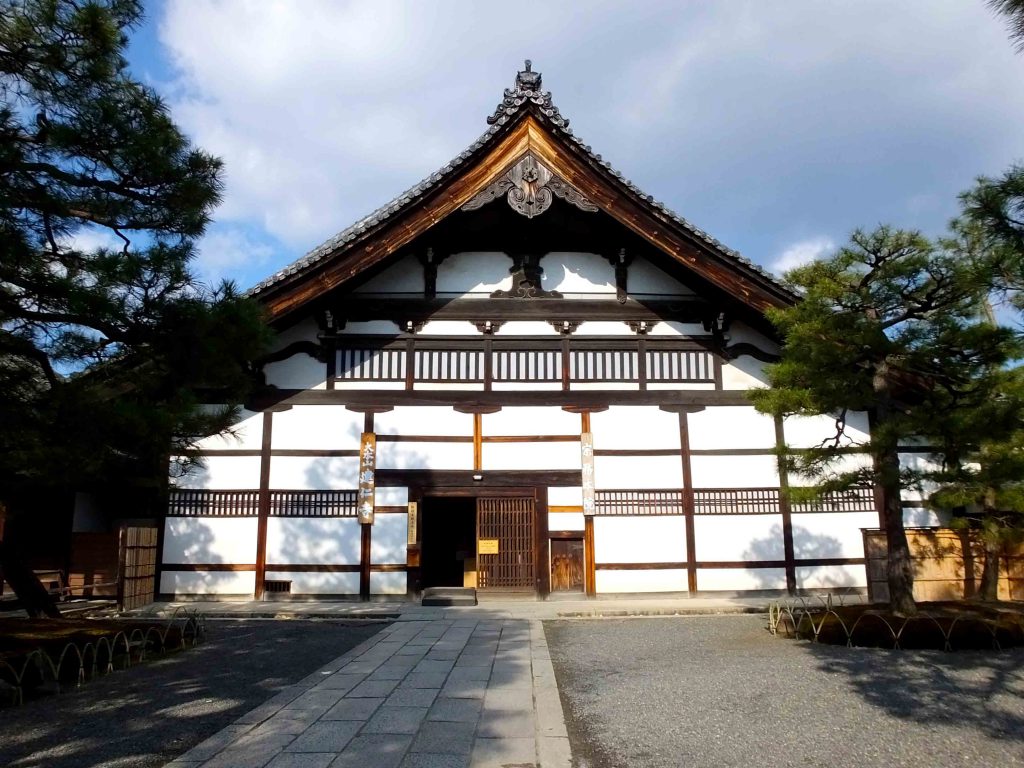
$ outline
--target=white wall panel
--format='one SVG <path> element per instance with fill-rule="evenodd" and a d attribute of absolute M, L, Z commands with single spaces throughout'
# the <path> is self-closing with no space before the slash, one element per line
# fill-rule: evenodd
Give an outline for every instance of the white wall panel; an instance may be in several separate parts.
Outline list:
<path fill-rule="evenodd" d="M 872 460 L 869 455 L 861 453 L 840 455 L 830 468 L 830 474 L 837 475 L 848 472 L 853 472 L 861 468 L 870 467 Z M 794 487 L 814 485 L 817 481 L 815 477 L 807 476 L 791 469 L 789 476 L 790 485 Z"/>
<path fill-rule="evenodd" d="M 473 415 L 460 413 L 449 407 L 437 406 L 399 406 L 388 412 L 376 414 L 373 421 L 376 434 L 438 436 L 464 436 L 471 437 L 473 433 Z"/>
<path fill-rule="evenodd" d="M 615 295 L 616 289 L 614 268 L 605 258 L 597 254 L 585 253 L 551 252 L 544 257 L 541 263 L 544 270 L 543 286 L 545 290 L 557 290 L 569 298 L 574 294 L 590 295 L 595 294 Z"/>
<path fill-rule="evenodd" d="M 850 587 L 865 587 L 867 583 L 865 565 L 840 565 L 838 566 L 799 567 L 795 568 L 797 587 L 803 589 Z"/>
<path fill-rule="evenodd" d="M 503 324 L 494 334 L 496 336 L 558 336 L 557 332 L 549 323 L 542 321 L 510 321 Z"/>
<path fill-rule="evenodd" d="M 304 457 L 278 456 L 271 459 L 270 470 L 270 485 L 271 489 L 290 490 L 310 490 L 355 489 L 358 484 L 358 457 Z"/>
<path fill-rule="evenodd" d="M 371 572 L 370 577 L 370 590 L 371 594 L 380 595 L 405 595 L 407 592 L 407 574 L 404 572 Z"/>
<path fill-rule="evenodd" d="M 472 322 L 466 321 L 428 321 L 421 330 L 416 333 L 420 336 L 433 335 L 446 335 L 469 336 L 480 337 L 481 333 Z"/>
<path fill-rule="evenodd" d="M 765 568 L 763 569 L 697 569 L 697 583 L 698 591 L 726 591 L 769 590 L 786 590 L 785 568 Z"/>
<path fill-rule="evenodd" d="M 396 322 L 385 320 L 372 320 L 374 321 L 352 322 L 347 322 L 344 328 L 336 331 L 339 335 L 396 335 L 401 331 Z"/>
<path fill-rule="evenodd" d="M 300 594 L 358 595 L 360 576 L 359 572 L 334 572 L 328 573 L 267 571 L 267 578 L 273 580 L 282 580 L 291 581 L 291 594 Z"/>
<path fill-rule="evenodd" d="M 697 561 L 733 561 L 784 560 L 784 547 L 781 515 L 697 515 L 694 520 L 695 536 L 695 556 Z"/>
<path fill-rule="evenodd" d="M 174 572 L 166 571 L 161 574 L 160 592 L 164 594 L 193 595 L 242 595 L 251 597 L 254 593 L 255 585 L 255 572 Z"/>
<path fill-rule="evenodd" d="M 376 514 L 371 533 L 371 564 L 406 564 L 407 553 L 408 515 L 399 513 Z"/>
<path fill-rule="evenodd" d="M 667 569 L 665 570 L 595 571 L 596 590 L 598 594 L 658 592 L 687 592 L 687 573 L 685 569 Z"/>
<path fill-rule="evenodd" d="M 203 450 L 216 450 L 261 449 L 262 443 L 263 413 L 241 409 L 238 418 L 229 432 L 204 438 L 196 442 L 196 448 Z M 208 406 L 203 409 L 209 411 L 216 410 L 217 406 Z"/>
<path fill-rule="evenodd" d="M 284 360 L 266 364 L 263 369 L 267 385 L 283 389 L 324 389 L 326 384 L 326 364 L 304 353 L 299 353 Z"/>
<path fill-rule="evenodd" d="M 836 433 L 835 416 L 826 414 L 815 416 L 792 416 L 787 418 L 784 423 L 785 439 L 788 446 L 795 448 L 806 448 L 820 445 L 825 440 L 833 439 Z M 862 444 L 869 439 L 869 427 L 866 414 L 859 412 L 848 414 L 845 433 L 851 440 L 851 445 Z"/>
<path fill-rule="evenodd" d="M 595 483 L 597 489 L 628 489 L 681 488 L 683 483 L 682 474 L 682 464 L 679 456 L 622 457 L 616 456 L 599 456 L 594 458 L 595 470 Z"/>
<path fill-rule="evenodd" d="M 581 465 L 581 457 L 580 444 L 576 442 L 549 442 L 541 443 L 531 442 L 489 443 L 485 442 L 482 447 L 483 471 L 500 470 L 536 470 L 557 469 L 579 470 Z"/>
<path fill-rule="evenodd" d="M 722 382 L 724 390 L 743 390 L 768 386 L 767 376 L 764 371 L 765 363 L 747 355 L 742 355 L 737 358 L 722 364 Z"/>
<path fill-rule="evenodd" d="M 688 416 L 691 449 L 754 449 L 758 448 L 773 449 L 775 445 L 775 427 L 773 418 L 759 413 L 751 406 L 713 406 Z"/>
<path fill-rule="evenodd" d="M 706 336 L 708 335 L 700 323 L 683 323 L 676 321 L 659 321 L 649 330 L 648 335 L 655 336 Z"/>
<path fill-rule="evenodd" d="M 618 336 L 635 338 L 636 334 L 623 322 L 615 321 L 588 321 L 582 323 L 573 334 L 575 336 Z"/>
<path fill-rule="evenodd" d="M 292 518 L 270 517 L 267 522 L 267 562 L 273 564 L 356 564 L 360 563 L 361 533 L 357 518 Z"/>
<path fill-rule="evenodd" d="M 425 287 L 424 278 L 424 269 L 415 256 L 409 255 L 383 271 L 361 286 L 355 289 L 354 293 L 410 293 L 423 295 Z"/>
<path fill-rule="evenodd" d="M 688 295 L 693 293 L 691 289 L 680 283 L 663 271 L 643 258 L 634 260 L 629 266 L 627 283 L 629 294 L 634 295 Z"/>
<path fill-rule="evenodd" d="M 324 449 L 358 449 L 363 425 L 363 414 L 349 411 L 341 405 L 300 405 L 286 411 L 274 413 L 272 425 L 272 448 L 277 449 Z"/>
<path fill-rule="evenodd" d="M 762 333 L 741 322 L 736 322 L 731 325 L 728 333 L 730 344 L 749 343 L 768 353 L 778 354 L 780 350 L 779 344 L 767 337 Z"/>
<path fill-rule="evenodd" d="M 377 442 L 377 467 L 381 469 L 436 469 L 467 470 L 473 468 L 473 446 L 471 442 L 460 443 L 438 442 Z"/>
<path fill-rule="evenodd" d="M 379 506 L 403 506 L 408 504 L 408 488 L 404 487 L 382 487 L 378 486 L 375 490 L 375 503 Z"/>
<path fill-rule="evenodd" d="M 695 488 L 736 488 L 779 487 L 777 456 L 770 454 L 764 455 L 730 456 L 710 456 L 700 455 L 691 457 L 693 484 Z"/>
<path fill-rule="evenodd" d="M 824 558 L 859 558 L 864 556 L 861 528 L 874 528 L 878 526 L 878 516 L 877 512 L 846 513 L 840 512 L 828 513 L 797 513 L 792 515 L 795 559 Z"/>
<path fill-rule="evenodd" d="M 655 406 L 611 406 L 606 411 L 592 413 L 591 418 L 591 429 L 593 433 L 595 449 L 680 449 L 679 419 L 677 414 L 663 411 Z"/>
<path fill-rule="evenodd" d="M 278 351 L 294 343 L 302 341 L 317 343 L 318 339 L 319 328 L 314 317 L 309 316 L 289 327 L 276 333 L 269 346 L 271 352 Z"/>
<path fill-rule="evenodd" d="M 260 469 L 260 458 L 256 456 L 207 456 L 201 458 L 201 463 L 192 467 L 186 475 L 174 478 L 173 484 L 176 488 L 225 490 L 236 489 L 255 489 L 259 487 Z"/>
<path fill-rule="evenodd" d="M 917 472 L 931 472 L 940 470 L 942 465 L 929 454 L 925 453 L 900 453 L 900 466 Z M 925 500 L 936 488 L 935 483 L 922 483 L 922 488 L 905 488 L 901 495 L 904 500 Z"/>
<path fill-rule="evenodd" d="M 557 513 L 549 513 L 548 518 L 548 531 L 562 530 L 567 531 L 583 531 L 585 526 L 584 516 L 582 512 L 576 513 L 571 513 L 559 512 Z"/>
<path fill-rule="evenodd" d="M 684 516 L 595 516 L 594 521 L 595 563 L 629 563 L 680 562 L 686 560 L 686 529 Z"/>
<path fill-rule="evenodd" d="M 162 562 L 170 564 L 252 564 L 256 562 L 256 541 L 258 520 L 254 517 L 234 518 L 200 517 L 167 517 L 165 523 Z"/>
<path fill-rule="evenodd" d="M 905 507 L 903 510 L 904 524 L 908 527 L 936 527 L 948 525 L 951 518 L 949 513 L 941 511 L 937 511 L 922 507 Z"/>
<path fill-rule="evenodd" d="M 476 294 L 484 298 L 496 290 L 510 290 L 512 286 L 512 277 L 509 270 L 513 262 L 506 254 L 498 252 L 462 252 L 448 256 L 438 266 L 436 284 L 437 293 L 449 296 Z M 422 277 L 422 267 L 417 264 L 417 268 Z"/>
<path fill-rule="evenodd" d="M 582 506 L 583 500 L 582 491 L 582 487 L 548 487 L 548 504 L 551 506 Z"/>
<path fill-rule="evenodd" d="M 484 436 L 522 435 L 578 435 L 581 431 L 581 415 L 567 412 L 557 407 L 505 407 L 500 412 L 482 415 L 482 432 Z"/>

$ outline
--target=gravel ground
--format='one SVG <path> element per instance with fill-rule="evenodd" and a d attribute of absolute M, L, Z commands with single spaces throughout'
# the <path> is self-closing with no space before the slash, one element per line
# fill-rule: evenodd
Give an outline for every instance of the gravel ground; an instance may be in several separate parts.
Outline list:
<path fill-rule="evenodd" d="M 375 622 L 230 620 L 207 622 L 207 640 L 197 647 L 101 677 L 72 692 L 38 699 L 21 708 L 0 708 L 0 765 L 12 768 L 146 768 L 165 764 L 275 694 L 379 631 L 385 625 Z"/>
<path fill-rule="evenodd" d="M 717 616 L 682 618 L 544 622 L 567 720 L 576 768 L 657 768 L 747 766 L 861 766 L 866 768 L 1024 765 L 1024 649 L 988 653 L 849 649 L 774 638 L 767 633 L 763 616 Z"/>

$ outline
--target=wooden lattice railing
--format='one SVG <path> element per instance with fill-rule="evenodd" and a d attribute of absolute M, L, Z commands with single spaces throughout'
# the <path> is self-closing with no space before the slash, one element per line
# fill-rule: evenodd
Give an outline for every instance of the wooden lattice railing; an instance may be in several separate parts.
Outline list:
<path fill-rule="evenodd" d="M 255 490 L 230 490 L 174 489 L 169 492 L 168 516 L 188 516 L 235 517 L 256 516 L 259 512 L 259 492 Z M 274 490 L 269 492 L 269 515 L 273 517 L 356 517 L 357 490 L 326 490 L 320 491 L 298 490 Z"/>

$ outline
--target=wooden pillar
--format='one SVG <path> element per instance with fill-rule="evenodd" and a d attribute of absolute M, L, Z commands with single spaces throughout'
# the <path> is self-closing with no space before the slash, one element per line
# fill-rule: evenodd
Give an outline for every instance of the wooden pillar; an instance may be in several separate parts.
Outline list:
<path fill-rule="evenodd" d="M 473 470 L 482 470 L 482 413 L 476 411 L 473 415 Z"/>
<path fill-rule="evenodd" d="M 782 520 L 786 580 L 788 593 L 793 595 L 796 591 L 795 554 L 794 546 L 788 471 L 788 458 L 784 451 L 786 446 L 784 432 L 784 425 L 782 417 L 775 417 L 775 430 L 776 448 L 778 452 L 779 494 L 779 503 Z"/>
<path fill-rule="evenodd" d="M 596 575 L 594 545 L 594 536 L 593 517 L 589 515 L 585 517 L 584 542 L 585 566 L 585 579 L 584 583 L 586 596 L 591 597 L 596 597 Z"/>
<path fill-rule="evenodd" d="M 697 581 L 695 531 L 695 504 L 693 486 L 690 442 L 688 418 L 688 412 L 680 411 L 678 415 L 680 436 L 680 450 L 682 466 L 683 484 L 683 508 L 685 519 L 687 578 L 688 591 L 691 596 L 695 595 L 698 589 Z"/>
<path fill-rule="evenodd" d="M 548 490 L 546 486 L 537 486 L 535 490 L 536 542 L 535 546 L 536 556 L 536 588 L 540 597 L 546 598 L 550 591 L 550 573 L 548 509 Z"/>
<path fill-rule="evenodd" d="M 266 548 L 267 530 L 270 507 L 270 492 L 269 488 L 272 434 L 273 412 L 268 410 L 263 413 L 263 420 L 262 439 L 260 457 L 260 482 L 258 496 L 258 517 L 254 597 L 258 600 L 262 599 L 264 594 L 266 567 Z"/>
<path fill-rule="evenodd" d="M 360 559 L 360 600 L 370 600 L 371 549 L 372 524 L 360 523 L 361 536 Z"/>

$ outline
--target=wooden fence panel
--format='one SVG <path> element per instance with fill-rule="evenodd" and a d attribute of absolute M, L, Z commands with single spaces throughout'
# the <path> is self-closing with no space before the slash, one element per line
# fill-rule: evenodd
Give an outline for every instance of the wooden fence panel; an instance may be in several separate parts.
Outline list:
<path fill-rule="evenodd" d="M 121 554 L 121 580 L 118 597 L 119 610 L 126 611 L 136 609 L 152 603 L 154 599 L 157 556 L 158 530 L 152 527 L 125 526 L 120 530 Z"/>

